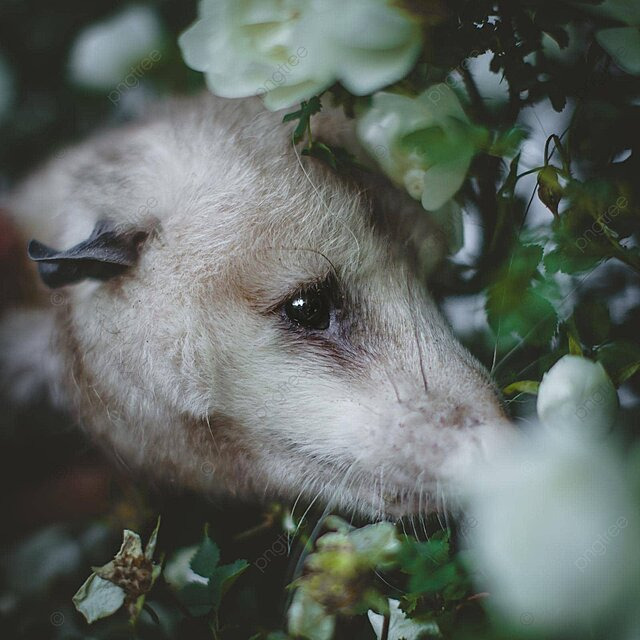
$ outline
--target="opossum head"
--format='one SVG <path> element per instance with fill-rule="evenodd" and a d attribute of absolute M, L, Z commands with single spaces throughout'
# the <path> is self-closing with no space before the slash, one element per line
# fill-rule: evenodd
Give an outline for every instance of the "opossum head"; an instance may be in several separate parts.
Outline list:
<path fill-rule="evenodd" d="M 112 447 L 126 463 L 205 491 L 311 499 L 317 496 L 338 509 L 357 511 L 373 518 L 431 509 L 437 484 L 455 476 L 470 455 L 489 443 L 489 435 L 506 423 L 487 371 L 456 341 L 426 291 L 377 225 L 384 196 L 320 167 L 316 161 L 298 157 L 280 115 L 266 114 L 258 103 L 208 99 L 180 102 L 146 123 L 106 135 L 64 155 L 26 184 L 11 203 L 15 214 L 37 238 L 63 253 L 108 229 L 110 242 L 131 252 L 129 262 L 108 277 L 89 271 L 54 283 L 67 285 L 57 291 L 56 345 L 63 355 L 68 397 L 84 426 Z M 398 220 L 414 206 L 398 193 L 393 200 Z"/>

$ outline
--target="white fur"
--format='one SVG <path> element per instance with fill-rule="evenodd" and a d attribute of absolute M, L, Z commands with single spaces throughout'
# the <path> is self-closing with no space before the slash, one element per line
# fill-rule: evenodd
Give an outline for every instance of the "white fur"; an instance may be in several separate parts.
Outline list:
<path fill-rule="evenodd" d="M 290 140 L 291 128 L 254 100 L 232 101 L 206 97 L 174 102 L 141 124 L 106 134 L 66 153 L 28 181 L 8 205 L 25 232 L 61 250 L 86 239 L 99 218 L 156 229 L 145 245 L 138 266 L 124 276 L 105 283 L 85 282 L 63 289 L 67 304 L 57 305 L 55 339 L 66 362 L 68 399 L 83 424 L 133 465 L 208 492 L 223 490 L 243 495 L 320 496 L 325 501 L 375 517 L 434 507 L 426 502 L 438 482 L 456 473 L 456 464 L 483 440 L 487 425 L 506 423 L 489 375 L 456 340 L 406 264 L 372 226 L 370 210 L 386 201 L 399 221 L 416 212 L 414 203 L 382 182 L 370 187 L 337 176 L 314 160 L 297 157 Z M 347 337 L 332 336 L 333 350 L 286 328 L 277 313 L 267 312 L 303 283 L 325 276 L 333 264 L 354 305 Z M 350 136 L 347 122 L 330 113 L 316 122 L 317 131 L 344 141 Z"/>

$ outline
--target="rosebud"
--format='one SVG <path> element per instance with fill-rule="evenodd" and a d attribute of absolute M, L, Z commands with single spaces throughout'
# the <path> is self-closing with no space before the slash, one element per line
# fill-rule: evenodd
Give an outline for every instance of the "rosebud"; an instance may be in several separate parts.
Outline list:
<path fill-rule="evenodd" d="M 568 355 L 560 359 L 544 376 L 539 388 L 537 404 L 537 411 L 540 419 L 547 428 L 560 432 L 575 430 L 595 434 L 604 433 L 610 429 L 616 417 L 618 402 L 616 390 L 602 365 L 578 356 Z"/>

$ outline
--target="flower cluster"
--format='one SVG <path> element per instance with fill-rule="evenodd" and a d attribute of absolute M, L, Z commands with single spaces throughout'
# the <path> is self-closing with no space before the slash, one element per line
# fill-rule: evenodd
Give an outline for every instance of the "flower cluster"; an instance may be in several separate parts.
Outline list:
<path fill-rule="evenodd" d="M 421 48 L 421 31 L 415 19 L 390 0 L 353 0 L 347 3 L 340 0 L 252 0 L 245 2 L 230 0 L 201 0 L 199 7 L 199 18 L 178 40 L 188 66 L 204 73 L 210 90 L 217 95 L 233 98 L 264 94 L 266 107 L 274 110 L 290 106 L 324 91 L 338 80 L 354 95 L 369 94 L 404 77 L 414 64 Z"/>

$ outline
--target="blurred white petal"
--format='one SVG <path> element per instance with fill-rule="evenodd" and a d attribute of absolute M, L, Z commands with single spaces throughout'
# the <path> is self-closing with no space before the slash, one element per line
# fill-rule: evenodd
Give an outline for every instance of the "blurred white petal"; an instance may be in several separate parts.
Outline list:
<path fill-rule="evenodd" d="M 478 571 L 478 588 L 491 592 L 489 603 L 515 626 L 530 625 L 544 630 L 575 633 L 594 625 L 605 625 L 637 599 L 640 582 L 640 557 L 637 552 L 637 541 L 640 536 L 640 516 L 637 496 L 632 495 L 622 457 L 611 443 L 591 440 L 574 433 L 561 436 L 547 429 L 538 428 L 528 436 L 515 441 L 483 467 L 470 469 L 465 486 L 470 500 L 466 518 L 475 525 L 469 528 L 469 539 Z"/>
<path fill-rule="evenodd" d="M 70 52 L 69 69 L 71 78 L 76 84 L 96 89 L 110 89 L 119 84 L 129 72 L 131 67 L 159 49 L 163 35 L 161 25 L 155 12 L 149 8 L 138 6 L 130 6 L 108 20 L 86 27 L 77 37 Z"/>

